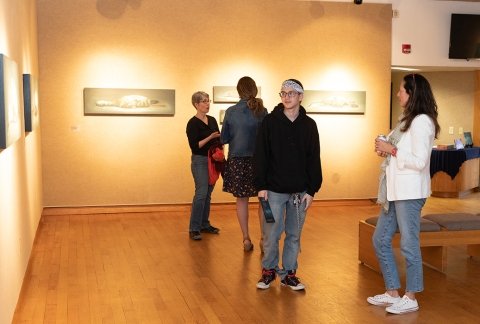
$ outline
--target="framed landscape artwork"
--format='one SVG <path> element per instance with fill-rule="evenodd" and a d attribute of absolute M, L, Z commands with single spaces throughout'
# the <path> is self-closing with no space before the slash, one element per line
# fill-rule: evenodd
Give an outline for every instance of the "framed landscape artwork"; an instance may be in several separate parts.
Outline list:
<path fill-rule="evenodd" d="M 39 122 L 38 96 L 38 83 L 36 78 L 30 74 L 23 74 L 23 86 L 24 108 L 25 132 L 31 132 L 38 126 Z"/>
<path fill-rule="evenodd" d="M 22 133 L 21 122 L 20 99 L 20 92 L 17 63 L 6 56 L 0 53 L 0 149 L 4 149 L 19 139 Z"/>
<path fill-rule="evenodd" d="M 102 88 L 84 88 L 84 115 L 154 115 L 158 116 L 167 115 L 172 116 L 175 112 L 175 90 L 167 89 L 124 89 Z"/>
<path fill-rule="evenodd" d="M 333 91 L 311 90 L 305 90 L 302 106 L 306 109 L 307 113 L 341 114 L 365 114 L 366 96 L 366 91 Z"/>
<path fill-rule="evenodd" d="M 236 86 L 214 86 L 213 89 L 213 102 L 216 103 L 236 103 L 240 100 Z M 257 97 L 260 98 L 261 96 L 261 87 L 257 87 L 258 91 Z"/>

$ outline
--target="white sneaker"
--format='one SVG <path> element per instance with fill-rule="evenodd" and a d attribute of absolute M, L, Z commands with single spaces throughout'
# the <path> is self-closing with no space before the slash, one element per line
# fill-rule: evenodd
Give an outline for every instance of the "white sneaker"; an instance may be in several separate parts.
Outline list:
<path fill-rule="evenodd" d="M 419 308 L 417 300 L 413 300 L 408 297 L 405 294 L 402 299 L 398 302 L 386 308 L 386 311 L 390 313 L 397 314 L 403 314 L 405 313 L 417 311 Z"/>
<path fill-rule="evenodd" d="M 390 296 L 386 291 L 384 294 L 376 295 L 372 297 L 367 297 L 367 302 L 373 305 L 382 306 L 388 306 L 399 302 L 402 300 L 401 297 L 394 297 Z"/>

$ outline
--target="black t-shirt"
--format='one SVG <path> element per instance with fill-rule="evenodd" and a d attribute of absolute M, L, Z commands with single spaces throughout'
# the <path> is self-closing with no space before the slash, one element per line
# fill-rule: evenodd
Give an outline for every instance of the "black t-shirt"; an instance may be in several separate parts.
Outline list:
<path fill-rule="evenodd" d="M 220 131 L 216 120 L 214 117 L 207 115 L 208 125 L 207 125 L 202 121 L 198 118 L 194 116 L 188 121 L 186 129 L 189 145 L 193 154 L 207 156 L 210 146 L 219 142 L 219 138 L 212 139 L 205 145 L 201 148 L 199 148 L 199 142 L 209 136 L 211 133 Z"/>

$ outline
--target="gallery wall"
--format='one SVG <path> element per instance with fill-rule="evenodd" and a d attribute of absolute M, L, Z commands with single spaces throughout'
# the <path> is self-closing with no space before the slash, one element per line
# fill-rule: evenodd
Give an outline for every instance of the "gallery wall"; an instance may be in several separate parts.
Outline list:
<path fill-rule="evenodd" d="M 0 323 L 11 323 L 16 304 L 21 288 L 36 230 L 41 216 L 43 204 L 42 198 L 41 145 L 41 136 L 40 129 L 36 128 L 31 132 L 24 132 L 22 90 L 19 89 L 19 103 L 21 130 L 20 138 L 4 149 L 0 149 Z M 28 74 L 38 77 L 36 14 L 34 0 L 13 1 L 5 0 L 0 0 L 0 53 L 5 55 L 16 64 L 18 85 L 22 88 L 22 74 Z"/>
<path fill-rule="evenodd" d="M 372 140 L 378 133 L 387 131 L 389 124 L 391 37 L 391 4 L 366 4 L 359 6 L 349 3 L 279 1 L 266 0 L 138 1 L 68 1 L 38 0 L 40 88 L 44 191 L 44 206 L 72 206 L 189 203 L 193 194 L 193 182 L 190 170 L 190 154 L 185 133 L 186 122 L 196 113 L 189 100 L 193 91 L 202 90 L 212 93 L 213 86 L 235 85 L 238 79 L 246 74 L 253 77 L 262 89 L 262 97 L 270 111 L 279 101 L 278 92 L 282 80 L 293 77 L 300 79 L 308 90 L 366 90 L 366 112 L 359 115 L 312 115 L 319 127 L 324 178 L 324 184 L 316 199 L 370 198 L 376 196 L 379 159 L 371 152 Z M 85 116 L 83 112 L 83 88 L 114 88 L 175 89 L 176 103 L 174 116 Z M 233 196 L 221 192 L 221 180 L 213 193 L 213 202 L 233 201 Z M 219 111 L 229 106 L 225 104 L 212 104 L 210 114 L 218 119 Z"/>
<path fill-rule="evenodd" d="M 0 323 L 10 323 L 12 318 L 43 206 L 67 206 L 174 203 L 190 202 L 193 192 L 185 130 L 186 121 L 195 113 L 189 99 L 192 92 L 202 88 L 211 94 L 213 85 L 234 85 L 238 78 L 247 74 L 255 78 L 262 87 L 262 96 L 270 110 L 278 101 L 277 93 L 281 80 L 291 77 L 300 78 L 308 89 L 345 90 L 361 90 L 367 92 L 367 106 L 365 115 L 313 115 L 320 129 L 325 182 L 316 199 L 343 199 L 375 196 L 378 161 L 371 153 L 371 138 L 388 128 L 390 87 L 390 57 L 397 64 L 452 66 L 444 59 L 431 61 L 432 54 L 441 43 L 438 32 L 447 23 L 435 3 L 452 13 L 457 6 L 479 6 L 475 3 L 425 0 L 399 0 L 385 1 L 400 9 L 400 18 L 391 22 L 391 6 L 386 4 L 354 6 L 349 0 L 344 3 L 276 1 L 178 1 L 174 2 L 138 0 L 74 0 L 64 1 L 42 0 L 0 1 L 0 52 L 17 62 L 19 79 L 24 72 L 40 78 L 41 128 L 22 134 L 16 142 L 0 152 L 0 285 Z M 176 90 L 176 114 L 172 117 L 104 117 L 84 116 L 82 92 L 84 87 L 172 88 Z M 461 107 L 453 98 L 467 105 L 473 95 L 475 107 L 480 107 L 480 72 L 475 71 L 474 94 L 470 92 L 469 74 L 465 74 L 459 79 L 469 90 L 445 90 L 454 97 L 439 93 L 441 119 L 447 114 L 444 108 Z M 393 53 L 405 39 L 414 45 L 411 57 Z M 214 202 L 232 201 L 232 197 L 221 192 L 221 181 L 215 190 Z M 445 75 L 431 78 L 433 86 L 447 84 L 457 76 Z M 403 30 L 409 26 L 416 28 L 428 20 L 428 33 L 413 30 L 405 37 Z M 41 60 L 38 64 L 36 3 L 38 11 Z M 226 105 L 213 104 L 210 112 L 216 117 Z M 474 108 L 474 125 L 480 125 L 480 109 Z M 468 114 L 457 125 L 467 125 L 471 118 Z M 464 116 L 449 111 L 449 116 Z M 394 37 L 389 36 L 392 26 Z"/>

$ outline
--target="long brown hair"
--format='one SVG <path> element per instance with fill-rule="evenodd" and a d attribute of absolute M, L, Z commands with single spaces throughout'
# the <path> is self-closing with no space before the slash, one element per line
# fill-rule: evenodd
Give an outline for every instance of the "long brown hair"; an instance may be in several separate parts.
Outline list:
<path fill-rule="evenodd" d="M 245 77 L 240 78 L 237 84 L 237 91 L 241 99 L 246 99 L 248 108 L 253 111 L 253 114 L 258 117 L 262 114 L 265 108 L 263 104 L 263 100 L 259 98 L 256 98 L 258 91 L 255 81 L 251 78 L 247 76 L 243 76 Z"/>
<path fill-rule="evenodd" d="M 403 132 L 407 131 L 411 125 L 412 122 L 415 117 L 420 114 L 425 114 L 431 118 L 435 126 L 435 137 L 436 139 L 440 131 L 440 127 L 438 121 L 438 108 L 430 84 L 426 78 L 419 74 L 409 74 L 404 76 L 403 80 L 404 82 L 404 87 L 409 97 L 404 112 L 404 116 L 401 121 L 405 121 L 405 125 L 402 129 Z"/>

